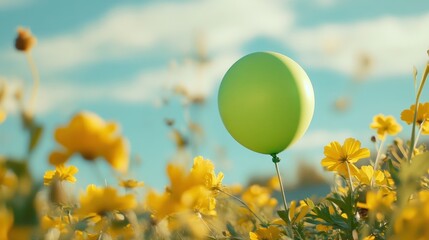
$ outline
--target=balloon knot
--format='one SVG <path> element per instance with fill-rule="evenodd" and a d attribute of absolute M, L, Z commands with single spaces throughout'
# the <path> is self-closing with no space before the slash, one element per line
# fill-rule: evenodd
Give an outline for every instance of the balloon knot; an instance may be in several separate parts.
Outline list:
<path fill-rule="evenodd" d="M 275 154 L 271 154 L 273 163 L 277 163 L 280 162 L 280 158 Z"/>

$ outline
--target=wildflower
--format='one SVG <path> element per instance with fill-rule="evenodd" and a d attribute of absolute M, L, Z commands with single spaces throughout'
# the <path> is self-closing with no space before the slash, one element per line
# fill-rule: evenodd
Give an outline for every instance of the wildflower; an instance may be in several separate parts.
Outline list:
<path fill-rule="evenodd" d="M 118 211 L 126 211 L 131 210 L 136 207 L 137 203 L 134 195 L 129 194 L 122 196 L 118 195 L 117 190 L 111 187 L 99 188 L 94 185 L 89 185 L 87 188 L 86 194 L 80 197 L 80 207 L 77 212 L 83 215 L 96 214 L 102 216 L 109 212 Z"/>
<path fill-rule="evenodd" d="M 49 185 L 54 181 L 67 181 L 72 183 L 76 183 L 76 179 L 74 176 L 78 171 L 77 167 L 73 166 L 65 167 L 65 166 L 61 164 L 62 165 L 57 165 L 55 170 L 50 170 L 45 172 L 44 179 L 44 185 Z"/>
<path fill-rule="evenodd" d="M 61 164 L 68 160 L 75 153 L 79 154 L 85 159 L 90 161 L 100 157 L 104 158 L 113 168 L 119 171 L 125 172 L 128 167 L 128 152 L 126 140 L 118 134 L 118 125 L 113 122 L 106 122 L 94 113 L 86 112 L 77 113 L 66 126 L 62 126 L 56 129 L 55 134 L 55 139 L 62 147 L 61 149 L 53 151 L 49 158 L 50 163 L 56 165 Z"/>
<path fill-rule="evenodd" d="M 384 183 L 385 183 L 385 178 L 384 174 L 381 170 L 377 170 L 374 174 L 374 169 L 372 166 L 366 165 L 360 168 L 357 175 L 356 176 L 361 184 L 370 186 L 373 178 L 376 184 L 381 185 Z"/>
<path fill-rule="evenodd" d="M 194 163 L 193 166 L 191 170 L 191 176 L 196 180 L 194 181 L 199 181 L 203 180 L 204 182 L 205 187 L 209 189 L 220 188 L 222 183 L 223 178 L 224 176 L 222 172 L 219 172 L 217 176 L 214 171 L 214 167 L 213 163 L 209 160 L 205 160 L 202 156 L 199 156 L 194 159 Z"/>
<path fill-rule="evenodd" d="M 382 189 L 376 192 L 372 191 L 367 192 L 366 199 L 366 203 L 364 203 L 358 202 L 357 207 L 367 209 L 371 212 L 375 214 L 376 218 L 380 221 L 381 221 L 385 218 L 384 217 L 383 213 L 387 213 L 391 211 L 393 202 L 396 200 L 396 196 L 395 192 L 390 191 L 386 191 Z"/>
<path fill-rule="evenodd" d="M 427 119 L 429 118 L 429 102 L 425 102 L 427 103 L 419 103 L 417 111 L 417 114 L 416 123 L 420 125 L 421 124 Z M 412 123 L 414 119 L 415 109 L 415 104 L 412 104 L 409 109 L 406 109 L 401 112 L 401 120 L 405 121 L 407 124 L 411 124 Z"/>
<path fill-rule="evenodd" d="M 4 122 L 6 120 L 7 116 L 7 112 L 4 106 L 5 99 L 7 94 L 7 86 L 5 82 L 1 81 L 0 82 L 0 124 Z"/>
<path fill-rule="evenodd" d="M 339 174 L 343 176 L 348 177 L 348 169 L 350 169 L 350 173 L 355 176 L 358 172 L 358 168 L 353 164 L 361 159 L 370 157 L 370 153 L 368 149 L 364 148 L 360 148 L 361 144 L 357 139 L 349 138 L 344 141 L 343 147 L 336 141 L 329 143 L 324 149 L 325 158 L 321 162 L 322 166 L 323 166 L 329 171 L 335 171 Z"/>
<path fill-rule="evenodd" d="M 381 190 L 376 192 L 372 191 L 368 192 L 366 196 L 366 203 L 358 203 L 358 207 L 365 208 L 370 210 L 383 209 L 391 209 L 392 205 L 392 204 L 396 199 L 395 195 L 393 192 L 389 192 L 381 191 Z"/>
<path fill-rule="evenodd" d="M 4 239 L 5 240 L 9 239 L 8 237 L 8 233 L 11 229 L 13 225 L 14 219 L 13 213 L 9 211 L 4 207 L 0 207 L 0 239 Z"/>
<path fill-rule="evenodd" d="M 300 222 L 310 210 L 310 208 L 304 201 L 300 201 L 300 205 L 298 208 L 296 205 L 296 201 L 292 201 L 289 207 L 289 211 L 288 215 L 289 219 L 292 223 L 295 222 Z"/>
<path fill-rule="evenodd" d="M 36 43 L 37 40 L 36 39 L 31 33 L 29 29 L 23 28 L 21 27 L 17 29 L 18 35 L 15 41 L 15 46 L 17 50 L 27 52 L 31 50 Z"/>
<path fill-rule="evenodd" d="M 379 114 L 374 117 L 373 121 L 370 125 L 371 128 L 377 130 L 378 137 L 381 139 L 385 138 L 386 134 L 391 135 L 395 135 L 400 132 L 402 128 L 396 121 L 393 116 L 384 116 L 383 114 Z"/>
<path fill-rule="evenodd" d="M 242 200 L 252 208 L 252 210 L 256 210 L 265 207 L 273 207 L 277 205 L 277 201 L 276 199 L 271 197 L 271 190 L 268 188 L 260 186 L 255 184 L 255 185 L 250 186 L 242 195 Z"/>
<path fill-rule="evenodd" d="M 273 226 L 269 226 L 268 228 L 260 228 L 258 229 L 254 232 L 250 232 L 249 234 L 250 240 L 276 240 L 281 239 L 281 233 L 279 229 L 277 227 Z"/>
<path fill-rule="evenodd" d="M 129 180 L 121 180 L 119 183 L 119 185 L 127 189 L 131 189 L 144 186 L 144 182 L 140 182 L 136 180 L 132 179 L 127 179 Z"/>
<path fill-rule="evenodd" d="M 423 191 L 418 193 L 419 197 L 414 201 L 409 202 L 402 210 L 399 215 L 396 219 L 394 223 L 394 236 L 391 238 L 395 240 L 406 239 L 429 239 L 429 228 L 426 226 L 429 221 L 429 199 L 427 191 Z"/>
<path fill-rule="evenodd" d="M 271 177 L 268 181 L 267 186 L 272 189 L 278 191 L 280 191 L 280 184 L 277 176 L 275 176 Z"/>
<path fill-rule="evenodd" d="M 18 180 L 16 175 L 11 171 L 10 171 L 5 167 L 3 166 L 1 162 L 0 163 L 0 199 L 2 198 L 6 198 L 13 195 L 14 191 L 15 191 L 18 184 Z"/>
<path fill-rule="evenodd" d="M 316 226 L 316 230 L 320 232 L 327 232 L 333 229 L 333 227 L 331 226 L 326 225 L 322 224 L 317 224 Z"/>
<path fill-rule="evenodd" d="M 2 123 L 6 120 L 7 116 L 7 111 L 2 107 L 0 107 L 0 123 Z"/>
<path fill-rule="evenodd" d="M 209 230 L 206 224 L 207 224 L 200 214 L 196 214 L 192 212 L 182 212 L 182 213 L 169 216 L 166 220 L 168 221 L 168 229 L 170 232 L 179 231 L 183 231 L 184 228 L 189 232 L 193 239 L 207 239 L 208 232 Z"/>
<path fill-rule="evenodd" d="M 167 216 L 177 213 L 188 211 L 190 210 L 199 213 L 212 216 L 216 215 L 215 206 L 216 208 L 216 192 L 215 190 L 220 188 L 223 177 L 222 172 L 216 175 L 214 171 L 214 166 L 210 160 L 206 160 L 202 157 L 196 157 L 191 171 L 187 174 L 183 167 L 171 164 L 167 165 L 167 173 L 170 180 L 170 184 L 166 189 L 164 193 L 160 194 L 153 191 L 149 192 L 146 200 L 147 208 L 152 212 L 155 219 L 161 220 Z"/>
<path fill-rule="evenodd" d="M 45 232 L 47 232 L 52 229 L 58 229 L 61 234 L 65 234 L 68 233 L 69 227 L 71 223 L 68 217 L 54 217 L 46 215 L 45 215 L 40 219 L 40 223 L 41 229 Z M 73 217 L 69 218 L 73 220 Z"/>
<path fill-rule="evenodd" d="M 429 120 L 429 102 L 425 102 L 427 103 L 419 103 L 417 110 L 416 122 L 417 126 L 421 127 L 422 129 L 422 134 L 429 134 L 429 121 L 426 120 Z M 401 120 L 405 121 L 409 125 L 413 123 L 415 111 L 416 108 L 414 103 L 413 105 L 411 105 L 409 109 L 406 109 L 402 111 L 401 116 Z"/>
<path fill-rule="evenodd" d="M 74 233 L 74 238 L 72 239 L 79 240 L 93 240 L 106 239 L 102 237 L 106 235 L 98 234 L 92 234 L 85 232 L 79 231 L 81 230 L 76 230 Z M 109 239 L 108 237 L 107 239 Z"/>

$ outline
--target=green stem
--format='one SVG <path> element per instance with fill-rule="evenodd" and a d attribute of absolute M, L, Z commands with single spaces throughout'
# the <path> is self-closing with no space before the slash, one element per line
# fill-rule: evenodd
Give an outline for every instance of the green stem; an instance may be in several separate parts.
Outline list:
<path fill-rule="evenodd" d="M 354 188 L 352 179 L 351 174 L 351 173 L 348 161 L 345 161 L 347 168 L 349 180 L 350 188 L 352 192 L 354 192 Z"/>
<path fill-rule="evenodd" d="M 279 183 L 282 196 L 283 202 L 286 211 L 288 209 L 288 205 L 287 202 L 283 185 L 279 169 L 278 164 L 280 162 L 280 158 L 275 154 L 272 154 L 272 160 L 275 166 L 276 171 Z"/>
<path fill-rule="evenodd" d="M 410 162 L 412 157 L 415 143 L 415 130 L 417 118 L 417 114 L 419 101 L 420 96 L 425 83 L 428 75 L 429 73 L 429 61 L 426 65 L 422 78 L 421 82 L 419 86 L 418 92 L 416 98 L 415 105 L 415 109 L 414 113 L 412 129 L 410 145 L 410 150 L 408 154 L 408 161 Z"/>
<path fill-rule="evenodd" d="M 380 158 L 383 146 L 385 141 L 386 135 L 385 133 L 382 139 L 379 147 L 378 150 L 376 158 L 374 165 L 374 170 L 373 174 L 371 178 L 371 187 L 375 186 L 374 185 L 375 180 L 374 176 L 376 175 L 376 171 L 378 170 Z"/>
<path fill-rule="evenodd" d="M 29 100 L 29 104 L 27 109 L 27 113 L 31 116 L 32 116 L 34 109 L 34 107 L 36 100 L 39 87 L 40 80 L 38 71 L 31 54 L 32 53 L 28 52 L 26 53 L 27 61 L 28 62 L 31 72 L 31 73 L 33 80 L 33 85 L 31 95 Z"/>
<path fill-rule="evenodd" d="M 416 148 L 418 141 L 422 131 L 423 125 L 425 122 L 425 120 L 424 119 L 420 125 L 420 126 L 419 130 L 415 139 L 415 144 L 414 142 L 413 150 Z"/>

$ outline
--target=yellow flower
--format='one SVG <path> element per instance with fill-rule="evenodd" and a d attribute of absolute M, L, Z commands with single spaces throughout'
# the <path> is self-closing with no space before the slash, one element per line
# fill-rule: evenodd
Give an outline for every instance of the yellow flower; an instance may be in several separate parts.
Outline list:
<path fill-rule="evenodd" d="M 419 125 L 424 121 L 428 119 L 429 117 L 429 102 L 425 102 L 427 103 L 419 103 L 417 111 L 417 114 L 416 123 Z M 401 112 L 401 120 L 405 121 L 408 124 L 412 124 L 414 118 L 415 110 L 415 104 L 412 104 L 409 109 L 406 109 Z"/>
<path fill-rule="evenodd" d="M 219 172 L 217 176 L 214 171 L 214 167 L 213 163 L 209 160 L 205 160 L 202 156 L 197 156 L 199 157 L 194 158 L 194 162 L 193 166 L 191 170 L 191 174 L 190 176 L 195 179 L 193 180 L 198 182 L 203 181 L 206 188 L 211 189 L 216 188 L 220 188 L 222 183 L 223 178 L 224 176 L 222 172 Z"/>
<path fill-rule="evenodd" d="M 251 186 L 243 193 L 241 197 L 243 201 L 247 204 L 248 204 L 251 209 L 256 211 L 257 210 L 264 207 L 275 207 L 277 204 L 277 200 L 271 196 L 271 190 L 268 188 L 260 186 L 261 185 L 256 185 L 256 184 Z"/>
<path fill-rule="evenodd" d="M 117 124 L 113 122 L 106 122 L 94 113 L 86 112 L 81 112 L 76 114 L 67 125 L 57 128 L 55 132 L 55 140 L 63 147 L 60 149 L 52 152 L 49 158 L 50 163 L 56 165 L 61 164 L 68 160 L 75 153 L 80 154 L 85 160 L 93 160 L 99 157 L 103 158 L 115 169 L 124 172 L 128 169 L 128 160 L 129 155 L 126 141 L 119 133 Z"/>
<path fill-rule="evenodd" d="M 0 107 L 0 124 L 4 122 L 6 120 L 7 116 L 7 111 L 2 107 Z"/>
<path fill-rule="evenodd" d="M 361 240 L 375 240 L 375 236 L 371 235 L 369 236 L 365 237 Z"/>
<path fill-rule="evenodd" d="M 205 215 L 216 215 L 215 206 L 216 208 L 216 189 L 221 187 L 221 182 L 224 174 L 220 173 L 217 176 L 214 171 L 214 165 L 208 160 L 206 160 L 202 157 L 196 157 L 191 171 L 187 174 L 183 167 L 171 164 L 167 165 L 167 173 L 170 180 L 170 184 L 166 189 L 164 193 L 160 194 L 153 191 L 149 192 L 146 199 L 146 207 L 152 212 L 155 219 L 160 220 L 173 214 L 191 210 L 192 211 L 201 213 Z"/>
<path fill-rule="evenodd" d="M 393 202 L 396 200 L 396 196 L 395 192 L 379 190 L 380 191 L 375 192 L 373 191 L 367 192 L 366 197 L 366 203 L 364 203 L 358 202 L 357 206 L 361 208 L 365 208 L 369 210 L 378 211 L 383 211 L 385 212 L 391 210 Z"/>
<path fill-rule="evenodd" d="M 417 125 L 418 126 L 422 128 L 422 134 L 429 134 L 429 102 L 425 102 L 427 103 L 419 103 L 417 111 L 416 123 Z M 405 121 L 408 124 L 412 124 L 414 118 L 415 110 L 415 104 L 412 104 L 409 109 L 406 109 L 402 111 L 401 116 L 401 120 Z"/>
<path fill-rule="evenodd" d="M 296 205 L 296 201 L 292 201 L 289 207 L 289 213 L 288 215 L 289 219 L 292 223 L 296 222 L 300 222 L 310 210 L 310 208 L 304 201 L 300 201 L 300 205 L 298 208 Z"/>
<path fill-rule="evenodd" d="M 393 116 L 384 116 L 383 114 L 379 114 L 374 117 L 373 121 L 370 125 L 370 128 L 375 129 L 377 130 L 377 134 L 380 139 L 384 139 L 386 135 L 386 134 L 394 136 L 402 130 L 402 128 L 396 121 Z"/>
<path fill-rule="evenodd" d="M 249 234 L 250 240 L 276 240 L 281 239 L 281 233 L 279 229 L 277 227 L 273 226 L 269 226 L 268 228 L 260 228 L 258 229 L 254 232 L 250 232 Z"/>
<path fill-rule="evenodd" d="M 70 229 L 70 224 L 71 224 L 68 217 L 63 217 L 57 216 L 59 217 L 53 217 L 46 215 L 44 215 L 40 220 L 40 225 L 41 229 L 45 232 L 47 232 L 51 229 L 55 228 L 59 230 L 62 234 L 67 234 Z M 71 217 L 72 221 L 75 220 L 76 223 L 78 219 L 74 217 Z"/>
<path fill-rule="evenodd" d="M 0 239 L 5 240 L 9 239 L 8 236 L 8 234 L 11 229 L 13 225 L 14 219 L 13 213 L 9 211 L 5 208 L 4 207 L 0 207 Z"/>
<path fill-rule="evenodd" d="M 80 197 L 80 208 L 78 209 L 78 213 L 84 215 L 94 214 L 103 215 L 108 212 L 119 211 L 126 211 L 131 210 L 136 207 L 137 203 L 134 195 L 129 194 L 122 196 L 118 195 L 117 190 L 111 187 L 99 188 L 94 185 L 89 185 L 87 188 L 86 194 Z"/>
<path fill-rule="evenodd" d="M 320 232 L 327 232 L 333 229 L 333 227 L 331 226 L 326 225 L 322 224 L 317 224 L 316 226 L 316 230 Z"/>
<path fill-rule="evenodd" d="M 361 144 L 357 139 L 349 138 L 344 141 L 343 147 L 336 141 L 334 141 L 325 146 L 324 151 L 325 158 L 321 160 L 321 165 L 329 171 L 335 171 L 339 174 L 345 177 L 348 177 L 348 167 L 350 170 L 350 174 L 354 175 L 358 174 L 358 168 L 353 164 L 361 159 L 366 158 L 370 156 L 369 150 L 365 148 L 360 148 Z"/>
<path fill-rule="evenodd" d="M 272 189 L 278 191 L 280 191 L 280 184 L 277 176 L 275 176 L 271 177 L 268 181 L 267 186 Z"/>
<path fill-rule="evenodd" d="M 3 198 L 7 198 L 11 196 L 12 196 L 18 185 L 18 180 L 16 175 L 11 171 L 9 171 L 0 161 L 0 200 Z"/>
<path fill-rule="evenodd" d="M 385 184 L 385 177 L 382 171 L 381 170 L 377 170 L 375 174 L 374 172 L 374 168 L 372 166 L 366 165 L 360 168 L 358 173 L 356 176 L 361 184 L 370 186 L 372 178 L 374 178 L 374 182 L 379 185 L 382 185 L 384 182 Z"/>
<path fill-rule="evenodd" d="M 144 182 L 140 182 L 136 180 L 132 179 L 127 179 L 129 180 L 121 180 L 119 183 L 120 186 L 125 188 L 127 189 L 131 189 L 144 186 Z"/>
<path fill-rule="evenodd" d="M 68 181 L 72 183 L 76 183 L 76 179 L 74 176 L 78 171 L 77 167 L 73 166 L 65 167 L 65 166 L 61 164 L 62 165 L 57 165 L 55 170 L 49 170 L 45 172 L 44 179 L 44 185 L 50 185 L 52 181 Z"/>
<path fill-rule="evenodd" d="M 101 235 L 100 237 L 100 234 L 92 234 L 80 231 L 81 230 L 76 230 L 74 233 L 74 238 L 72 239 L 79 240 L 94 240 L 103 239 Z"/>
<path fill-rule="evenodd" d="M 409 202 L 402 210 L 399 215 L 396 219 L 394 223 L 394 235 L 391 239 L 397 240 L 408 239 L 429 239 L 429 228 L 426 226 L 429 221 L 429 195 L 427 191 L 423 191 L 418 193 L 418 198 L 414 200 Z"/>
<path fill-rule="evenodd" d="M 31 50 L 32 48 L 36 43 L 36 39 L 31 33 L 29 29 L 26 29 L 21 27 L 17 29 L 18 35 L 15 41 L 15 46 L 17 50 L 27 52 Z"/>

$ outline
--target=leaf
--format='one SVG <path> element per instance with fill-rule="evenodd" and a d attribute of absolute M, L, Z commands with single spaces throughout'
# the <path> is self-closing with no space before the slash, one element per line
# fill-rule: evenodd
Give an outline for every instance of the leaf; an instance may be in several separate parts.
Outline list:
<path fill-rule="evenodd" d="M 397 186 L 400 185 L 400 179 L 398 170 L 393 164 L 392 160 L 390 158 L 387 163 L 389 171 L 389 174 L 390 172 L 392 178 Z"/>
<path fill-rule="evenodd" d="M 422 176 L 426 174 L 429 167 L 429 152 L 425 152 L 416 156 L 411 159 L 410 163 L 404 162 L 401 166 L 399 174 L 399 180 L 400 182 L 397 193 L 399 205 L 402 207 L 408 200 L 410 195 L 414 193 L 420 186 L 420 180 Z"/>
<path fill-rule="evenodd" d="M 410 163 L 406 163 L 402 164 L 400 173 L 399 174 L 400 181 L 406 182 L 406 183 L 415 181 L 420 179 L 423 175 L 427 173 L 427 171 L 429 168 L 429 152 L 425 152 L 416 156 L 411 159 Z"/>
<path fill-rule="evenodd" d="M 309 198 L 308 198 L 306 199 L 305 200 L 306 204 L 311 208 L 309 209 L 313 209 L 315 206 L 314 202 Z"/>
<path fill-rule="evenodd" d="M 277 211 L 277 212 L 280 218 L 286 222 L 287 223 L 289 223 L 290 222 L 288 214 L 288 210 L 281 210 Z"/>
<path fill-rule="evenodd" d="M 30 139 L 28 147 L 28 153 L 31 153 L 37 146 L 40 141 L 43 131 L 43 127 L 40 125 L 35 124 L 31 127 L 30 132 Z"/>
<path fill-rule="evenodd" d="M 238 235 L 238 234 L 235 229 L 233 225 L 229 222 L 228 221 L 226 225 L 227 229 L 231 235 L 233 237 L 239 236 Z"/>

